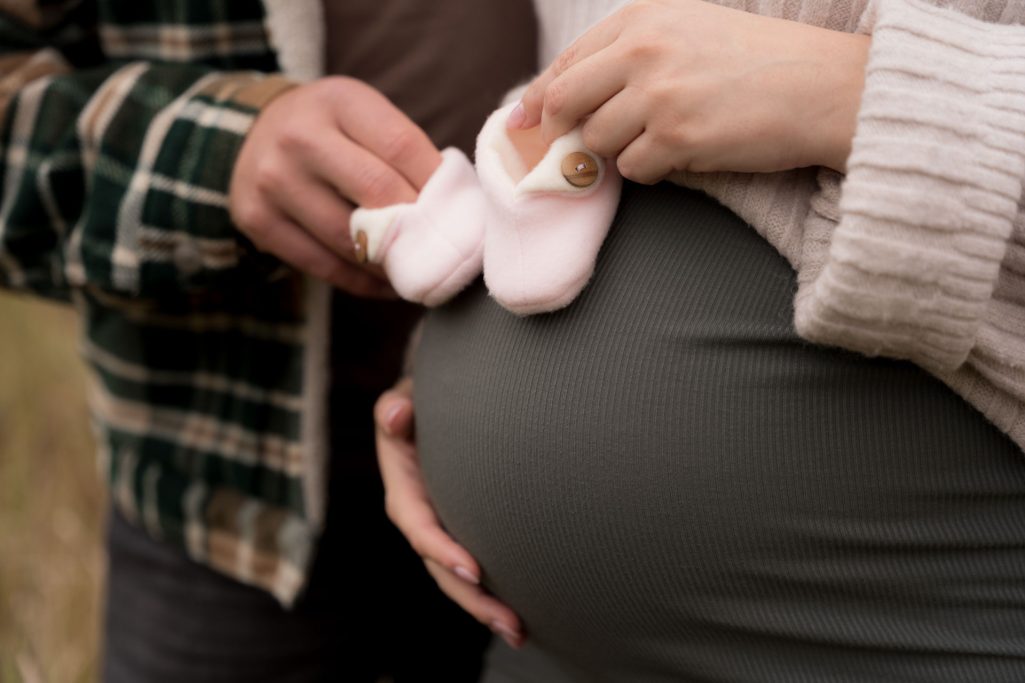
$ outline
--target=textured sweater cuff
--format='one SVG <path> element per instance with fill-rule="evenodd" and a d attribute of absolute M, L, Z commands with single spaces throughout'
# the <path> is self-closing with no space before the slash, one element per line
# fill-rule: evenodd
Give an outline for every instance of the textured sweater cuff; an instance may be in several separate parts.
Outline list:
<path fill-rule="evenodd" d="M 830 241 L 828 255 L 816 278 L 803 284 L 797 299 L 796 321 L 799 333 L 814 341 L 845 346 L 868 354 L 908 358 L 934 370 L 950 370 L 962 364 L 973 347 L 1004 257 L 1025 180 L 1025 27 L 988 24 L 915 0 L 878 0 L 869 11 L 866 28 L 873 38 L 857 131 L 840 202 L 840 221 Z"/>

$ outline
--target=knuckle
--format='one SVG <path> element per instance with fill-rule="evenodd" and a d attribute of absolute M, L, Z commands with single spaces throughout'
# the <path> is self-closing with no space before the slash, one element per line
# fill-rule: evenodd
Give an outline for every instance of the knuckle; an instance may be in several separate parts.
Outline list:
<path fill-rule="evenodd" d="M 408 127 L 403 127 L 392 132 L 388 137 L 383 153 L 385 161 L 392 164 L 396 164 L 415 154 L 417 148 L 420 141 L 416 131 Z"/>
<path fill-rule="evenodd" d="M 653 184 L 658 181 L 653 168 L 650 164 L 640 163 L 634 163 L 631 167 L 631 171 L 629 176 L 624 176 L 637 183 L 647 185 Z"/>
<path fill-rule="evenodd" d="M 364 206 L 382 206 L 389 203 L 388 199 L 393 189 L 393 176 L 384 168 L 364 168 L 355 181 L 355 189 L 357 203 Z"/>
<path fill-rule="evenodd" d="M 684 127 L 670 126 L 658 126 L 652 132 L 653 140 L 658 146 L 666 148 L 677 149 L 686 147 L 690 141 L 690 136 Z"/>
<path fill-rule="evenodd" d="M 544 105 L 544 88 L 540 83 L 535 83 L 525 92 L 521 100 L 524 107 L 530 111 L 539 111 Z"/>
<path fill-rule="evenodd" d="M 625 47 L 625 58 L 632 61 L 641 62 L 646 62 L 655 56 L 657 49 L 654 36 L 642 35 L 629 41 Z"/>
<path fill-rule="evenodd" d="M 310 133 L 308 127 L 304 126 L 290 126 L 279 133 L 278 143 L 281 149 L 289 155 L 302 154 L 309 152 L 311 149 L 315 149 L 317 144 Z"/>
<path fill-rule="evenodd" d="M 524 107 L 531 110 L 541 107 L 543 104 L 543 91 L 538 85 L 534 84 L 527 89 L 520 100 Z"/>
<path fill-rule="evenodd" d="M 553 63 L 551 68 L 553 75 L 559 75 L 563 73 L 573 65 L 577 61 L 579 49 L 575 44 L 569 47 L 558 56 Z"/>
<path fill-rule="evenodd" d="M 659 111 L 675 111 L 679 106 L 679 102 L 681 90 L 674 82 L 663 82 L 648 88 L 647 94 L 648 98 L 652 106 L 657 107 Z M 698 94 L 691 94 L 691 96 L 697 98 Z"/>
<path fill-rule="evenodd" d="M 250 201 L 246 201 L 237 206 L 233 207 L 232 214 L 233 219 L 236 225 L 251 238 L 255 239 L 262 236 L 266 229 L 263 210 L 256 202 Z"/>
<path fill-rule="evenodd" d="M 319 95 L 329 98 L 349 96 L 355 93 L 362 84 L 356 79 L 345 76 L 327 76 L 315 82 L 312 87 L 316 88 Z"/>
<path fill-rule="evenodd" d="M 315 82 L 315 86 L 322 90 L 329 90 L 334 91 L 347 89 L 351 87 L 355 80 L 349 77 L 342 75 L 330 75 L 322 78 Z"/>
<path fill-rule="evenodd" d="M 696 129 L 692 122 L 686 125 L 682 123 L 667 124 L 661 129 L 656 131 L 657 138 L 664 146 L 674 151 L 690 150 L 702 145 L 702 134 L 700 130 Z"/>
<path fill-rule="evenodd" d="M 281 164 L 276 161 L 272 156 L 259 162 L 255 170 L 254 177 L 254 182 L 255 186 L 259 192 L 265 194 L 277 189 L 282 180 Z"/>
<path fill-rule="evenodd" d="M 557 79 L 548 84 L 545 90 L 544 97 L 544 106 L 548 113 L 552 115 L 557 115 L 565 109 L 567 96 L 567 87 L 565 82 L 561 79 Z"/>
<path fill-rule="evenodd" d="M 624 155 L 617 160 L 617 167 L 621 176 L 627 179 L 637 181 L 637 164 L 632 158 Z"/>
<path fill-rule="evenodd" d="M 610 156 L 613 152 L 610 147 L 606 142 L 606 138 L 593 123 L 589 122 L 583 126 L 581 133 L 582 140 L 585 146 L 597 155 L 605 157 Z"/>

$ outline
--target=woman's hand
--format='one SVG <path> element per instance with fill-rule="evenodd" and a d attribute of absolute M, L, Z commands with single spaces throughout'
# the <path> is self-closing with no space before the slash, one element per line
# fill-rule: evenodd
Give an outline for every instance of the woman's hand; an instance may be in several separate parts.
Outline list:
<path fill-rule="evenodd" d="M 870 38 L 756 15 L 695 0 L 636 0 L 591 29 L 566 50 L 526 91 L 521 109 L 512 112 L 510 128 L 529 128 L 540 124 L 547 143 L 564 134 L 584 120 L 583 140 L 594 152 L 617 160 L 621 175 L 637 182 L 655 183 L 675 171 L 708 172 L 716 171 L 769 172 L 821 164 L 844 172 L 854 134 Z"/>
<path fill-rule="evenodd" d="M 381 396 L 375 407 L 378 458 L 386 493 L 386 509 L 388 516 L 424 561 L 427 569 L 445 594 L 478 620 L 504 639 L 512 647 L 519 648 L 524 640 L 521 623 L 515 613 L 485 591 L 480 585 L 480 569 L 473 557 L 443 530 L 431 503 L 422 476 L 413 434 L 412 380 L 407 378 Z"/>

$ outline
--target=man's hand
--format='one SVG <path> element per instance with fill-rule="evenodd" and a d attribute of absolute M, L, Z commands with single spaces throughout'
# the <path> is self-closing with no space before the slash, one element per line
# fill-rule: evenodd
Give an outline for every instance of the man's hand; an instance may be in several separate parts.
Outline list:
<path fill-rule="evenodd" d="M 349 230 L 350 215 L 355 206 L 378 207 L 413 201 L 442 160 L 439 152 L 425 133 L 376 90 L 354 79 L 333 77 L 295 88 L 277 98 L 260 114 L 244 142 L 235 166 L 230 189 L 230 212 L 235 223 L 258 248 L 273 254 L 298 270 L 328 282 L 352 294 L 367 297 L 394 296 L 380 269 L 358 267 Z"/>
<path fill-rule="evenodd" d="M 429 572 L 445 594 L 478 620 L 504 639 L 512 647 L 520 647 L 524 640 L 520 621 L 513 611 L 489 594 L 480 585 L 480 569 L 471 555 L 444 531 L 431 503 L 422 476 L 413 435 L 412 381 L 406 378 L 379 399 L 375 408 L 378 458 L 386 493 L 386 508 L 388 516 L 424 561 Z"/>

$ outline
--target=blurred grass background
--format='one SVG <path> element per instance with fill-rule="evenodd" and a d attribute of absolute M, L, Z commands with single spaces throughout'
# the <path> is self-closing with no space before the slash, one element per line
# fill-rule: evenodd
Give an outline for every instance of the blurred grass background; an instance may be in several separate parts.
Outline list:
<path fill-rule="evenodd" d="M 72 309 L 0 292 L 0 683 L 92 683 L 96 681 L 101 618 L 99 596 L 104 564 L 101 539 L 106 510 L 105 493 L 98 473 L 85 404 L 84 367 L 77 353 L 78 329 Z"/>

